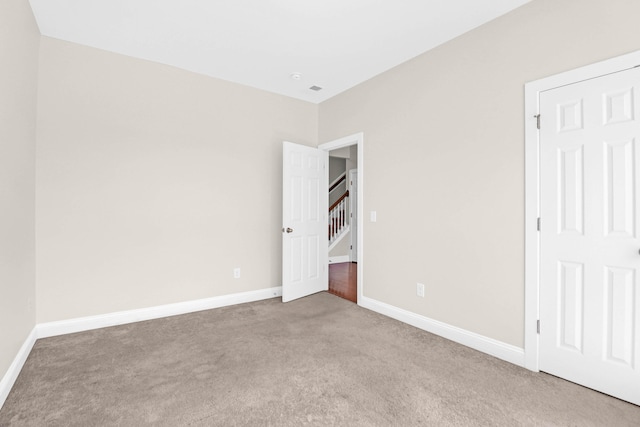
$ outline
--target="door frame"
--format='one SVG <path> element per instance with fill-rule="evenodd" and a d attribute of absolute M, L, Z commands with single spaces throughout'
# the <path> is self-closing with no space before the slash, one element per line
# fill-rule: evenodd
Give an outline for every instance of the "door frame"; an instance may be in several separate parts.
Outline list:
<path fill-rule="evenodd" d="M 364 222 L 363 218 L 364 194 L 363 190 L 364 152 L 364 133 L 360 132 L 355 134 L 340 138 L 326 143 L 321 144 L 316 148 L 329 152 L 336 149 L 357 145 L 357 159 L 358 163 L 357 170 L 357 219 L 357 243 L 358 247 L 357 254 L 357 293 L 358 305 L 360 305 L 364 295 L 363 277 L 364 263 L 363 226 Z"/>
<path fill-rule="evenodd" d="M 539 371 L 539 336 L 537 332 L 537 324 L 539 317 L 539 285 L 540 253 L 540 237 L 538 231 L 538 220 L 540 213 L 540 176 L 538 119 L 539 109 L 539 94 L 544 91 L 640 66 L 640 50 L 628 54 L 589 65 L 531 82 L 525 84 L 525 227 L 525 299 L 524 338 L 525 368 L 534 371 Z"/>
<path fill-rule="evenodd" d="M 358 168 L 347 171 L 348 174 L 349 184 L 348 188 L 350 192 L 349 203 L 350 223 L 350 227 L 353 229 L 353 224 L 356 223 L 355 233 L 352 231 L 350 234 L 350 242 L 349 261 L 354 263 L 354 257 L 353 255 L 355 246 L 355 254 L 356 252 L 355 262 L 357 262 L 358 246 L 358 242 L 357 238 L 358 234 L 358 223 L 359 225 L 358 216 L 359 209 L 358 206 L 358 196 L 355 200 L 351 197 L 353 185 L 351 184 L 352 180 L 352 175 L 355 175 L 356 184 L 355 189 L 356 196 L 360 195 L 359 194 L 358 179 Z M 353 214 L 354 208 L 355 206 L 356 215 L 354 218 Z M 356 239 L 354 242 L 353 235 L 356 234 Z"/>

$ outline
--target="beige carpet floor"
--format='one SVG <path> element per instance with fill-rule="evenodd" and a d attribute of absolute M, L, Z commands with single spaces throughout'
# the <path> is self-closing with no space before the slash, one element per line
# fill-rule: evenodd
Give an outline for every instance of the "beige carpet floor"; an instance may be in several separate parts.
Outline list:
<path fill-rule="evenodd" d="M 640 407 L 616 399 L 542 373 L 534 373 L 364 309 L 325 292 L 285 304 L 275 299 L 133 324 L 38 340 L 0 414 L 0 426 L 230 426 L 234 425 L 463 426 L 640 426 Z"/>

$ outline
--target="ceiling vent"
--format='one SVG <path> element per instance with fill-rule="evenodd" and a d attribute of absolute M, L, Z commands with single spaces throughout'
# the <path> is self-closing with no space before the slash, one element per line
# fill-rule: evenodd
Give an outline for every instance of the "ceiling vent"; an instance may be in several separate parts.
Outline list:
<path fill-rule="evenodd" d="M 309 88 L 309 89 L 314 91 L 318 91 L 322 90 L 322 87 L 321 87 L 314 85 Z"/>

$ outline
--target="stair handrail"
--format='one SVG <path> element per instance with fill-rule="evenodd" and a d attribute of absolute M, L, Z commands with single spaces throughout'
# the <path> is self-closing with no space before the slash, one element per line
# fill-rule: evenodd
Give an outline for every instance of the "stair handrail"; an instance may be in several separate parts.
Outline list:
<path fill-rule="evenodd" d="M 338 206 L 342 200 L 349 196 L 349 190 L 347 190 L 344 194 L 337 199 L 329 208 L 329 212 L 331 212 L 334 208 Z"/>

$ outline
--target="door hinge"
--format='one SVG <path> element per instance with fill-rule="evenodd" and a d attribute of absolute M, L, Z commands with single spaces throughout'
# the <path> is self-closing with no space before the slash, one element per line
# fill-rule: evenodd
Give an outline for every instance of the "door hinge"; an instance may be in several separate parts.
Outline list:
<path fill-rule="evenodd" d="M 534 116 L 536 119 L 536 125 L 537 129 L 540 129 L 541 127 L 541 116 L 542 115 L 538 114 Z"/>
<path fill-rule="evenodd" d="M 537 323 L 537 334 L 540 334 L 540 321 L 538 318 Z"/>
<path fill-rule="evenodd" d="M 537 219 L 537 231 L 540 231 L 541 229 L 541 220 L 539 216 Z"/>

